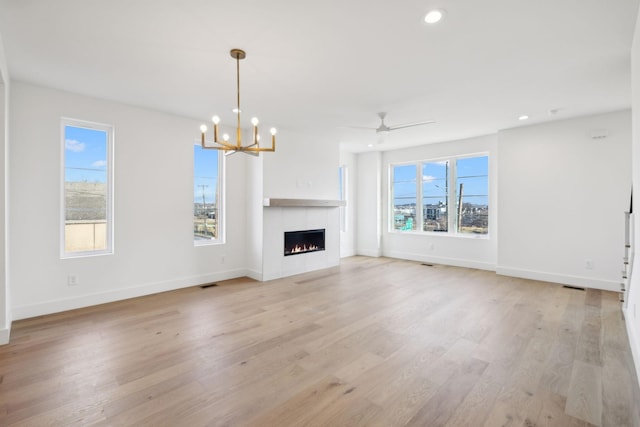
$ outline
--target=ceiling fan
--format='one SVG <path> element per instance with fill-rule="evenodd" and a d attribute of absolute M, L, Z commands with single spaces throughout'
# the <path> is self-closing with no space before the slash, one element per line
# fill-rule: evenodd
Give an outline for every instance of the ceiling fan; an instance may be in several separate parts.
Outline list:
<path fill-rule="evenodd" d="M 411 127 L 424 125 L 436 123 L 432 120 L 414 122 L 394 125 L 389 126 L 385 124 L 386 112 L 380 112 L 376 115 L 378 115 L 381 121 L 379 126 L 377 128 L 367 127 L 352 127 L 354 128 L 375 130 L 378 137 L 378 143 L 382 143 L 384 139 L 384 135 L 392 131 Z"/>

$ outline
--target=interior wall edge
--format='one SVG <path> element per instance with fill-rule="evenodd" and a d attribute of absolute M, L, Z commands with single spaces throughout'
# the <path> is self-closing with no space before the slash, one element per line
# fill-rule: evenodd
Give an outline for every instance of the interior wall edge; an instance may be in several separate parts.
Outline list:
<path fill-rule="evenodd" d="M 640 337 L 636 334 L 636 330 L 633 326 L 631 316 L 627 308 L 623 310 L 625 320 L 625 324 L 627 332 L 628 339 L 630 346 L 634 365 L 636 372 L 636 378 L 640 383 Z"/>

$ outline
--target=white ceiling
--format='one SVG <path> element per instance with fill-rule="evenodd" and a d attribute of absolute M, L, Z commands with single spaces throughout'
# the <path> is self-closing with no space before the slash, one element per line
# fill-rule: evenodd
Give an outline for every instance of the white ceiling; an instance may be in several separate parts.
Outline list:
<path fill-rule="evenodd" d="M 378 126 L 377 111 L 388 111 L 387 125 L 433 119 L 436 124 L 395 131 L 373 149 L 388 149 L 482 135 L 522 125 L 630 107 L 630 49 L 639 0 L 312 0 L 108 0 L 0 0 L 0 31 L 12 79 L 117 101 L 207 121 L 216 112 L 226 124 L 234 124 L 231 109 L 235 103 L 235 62 L 228 53 L 231 48 L 243 48 L 248 56 L 241 64 L 242 106 L 245 120 L 256 114 L 264 125 L 317 134 L 339 140 L 343 148 L 354 152 L 370 150 L 366 144 L 376 142 L 375 132 L 344 128 L 348 126 Z M 446 9 L 446 19 L 436 26 L 427 26 L 421 19 L 433 6 Z M 532 118 L 522 123 L 516 118 L 525 113 Z"/>

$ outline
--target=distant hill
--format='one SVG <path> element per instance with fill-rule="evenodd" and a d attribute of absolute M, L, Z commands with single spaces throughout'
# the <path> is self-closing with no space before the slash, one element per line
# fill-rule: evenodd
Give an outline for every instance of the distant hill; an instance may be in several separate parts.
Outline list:
<path fill-rule="evenodd" d="M 106 203 L 107 187 L 106 183 L 74 182 L 65 182 L 65 190 L 66 220 L 106 220 Z"/>

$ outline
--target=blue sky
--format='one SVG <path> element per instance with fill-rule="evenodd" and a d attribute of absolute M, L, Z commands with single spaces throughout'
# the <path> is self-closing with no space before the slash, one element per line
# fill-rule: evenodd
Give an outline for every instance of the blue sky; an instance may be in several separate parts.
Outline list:
<path fill-rule="evenodd" d="M 464 201 L 475 204 L 488 204 L 488 156 L 456 159 L 457 176 L 456 189 L 459 188 L 460 183 L 464 183 L 463 191 Z M 446 161 L 440 162 L 423 163 L 422 169 L 423 189 L 424 202 L 435 204 L 441 201 L 446 203 L 448 166 Z M 393 191 L 396 204 L 407 204 L 416 203 L 416 165 L 399 165 L 394 167 L 394 176 Z"/>
<path fill-rule="evenodd" d="M 70 126 L 65 126 L 65 181 L 70 182 L 100 182 L 105 183 L 107 180 L 107 161 L 108 155 L 107 132 L 101 130 L 97 130 Z"/>
<path fill-rule="evenodd" d="M 206 203 L 213 203 L 215 200 L 215 193 L 217 184 L 218 168 L 218 156 L 221 154 L 219 150 L 202 149 L 200 145 L 194 145 L 194 203 L 202 203 L 203 191 L 202 185 L 205 185 L 204 194 Z"/>
<path fill-rule="evenodd" d="M 476 204 L 488 205 L 488 156 L 467 158 L 457 160 L 457 177 L 456 189 L 459 189 L 461 183 L 463 183 L 463 198 L 465 202 Z"/>

